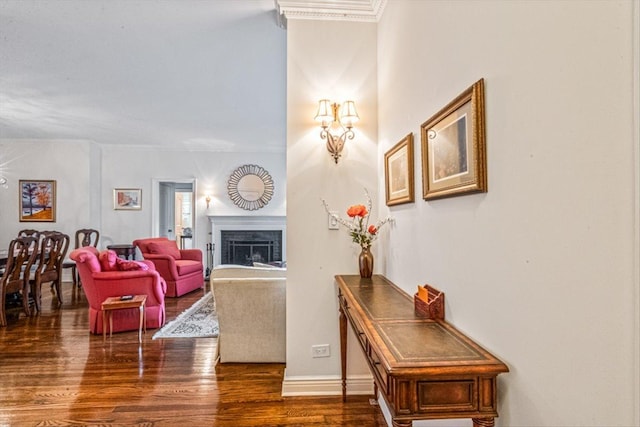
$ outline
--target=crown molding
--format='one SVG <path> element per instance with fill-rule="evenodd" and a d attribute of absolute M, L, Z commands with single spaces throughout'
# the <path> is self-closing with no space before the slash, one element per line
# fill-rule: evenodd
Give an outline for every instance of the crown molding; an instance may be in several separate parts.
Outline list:
<path fill-rule="evenodd" d="M 311 0 L 307 1 L 303 0 L 274 0 L 278 14 L 279 23 L 283 28 L 286 27 L 286 21 L 290 19 L 317 20 L 352 21 L 361 22 L 378 22 L 383 12 L 387 0 Z"/>

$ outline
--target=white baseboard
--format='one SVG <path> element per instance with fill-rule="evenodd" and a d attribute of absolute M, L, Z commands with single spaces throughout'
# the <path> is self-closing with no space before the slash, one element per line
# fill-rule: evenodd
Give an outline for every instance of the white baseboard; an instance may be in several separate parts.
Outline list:
<path fill-rule="evenodd" d="M 287 377 L 286 370 L 282 385 L 282 396 L 315 396 L 342 395 L 342 382 L 340 377 L 334 376 L 319 376 Z M 370 375 L 360 375 L 347 378 L 347 395 L 362 395 L 373 394 L 373 377 Z"/>

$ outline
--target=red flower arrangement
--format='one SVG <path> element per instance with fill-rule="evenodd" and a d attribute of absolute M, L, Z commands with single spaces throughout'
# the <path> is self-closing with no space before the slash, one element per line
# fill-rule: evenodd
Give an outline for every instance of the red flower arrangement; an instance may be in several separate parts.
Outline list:
<path fill-rule="evenodd" d="M 374 225 L 369 223 L 369 216 L 371 211 L 372 203 L 367 191 L 365 190 L 367 201 L 367 206 L 359 204 L 350 206 L 346 212 L 352 221 L 346 221 L 335 214 L 330 212 L 329 206 L 324 199 L 322 201 L 326 211 L 330 215 L 339 223 L 347 228 L 353 241 L 358 244 L 364 249 L 368 249 L 376 238 L 381 227 L 392 220 L 388 217 Z"/>

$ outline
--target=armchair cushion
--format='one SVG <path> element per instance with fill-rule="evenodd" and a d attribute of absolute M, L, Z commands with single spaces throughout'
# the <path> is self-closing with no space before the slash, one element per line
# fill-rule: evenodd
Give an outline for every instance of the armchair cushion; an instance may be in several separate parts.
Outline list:
<path fill-rule="evenodd" d="M 202 264 L 196 261 L 188 260 L 176 260 L 175 262 L 178 273 L 181 276 L 195 272 L 202 271 Z"/>
<path fill-rule="evenodd" d="M 98 257 L 102 271 L 114 271 L 118 270 L 117 265 L 116 265 L 118 257 L 115 251 L 109 250 L 105 250 L 100 252 Z"/>
<path fill-rule="evenodd" d="M 149 265 L 143 262 L 125 260 L 117 257 L 116 262 L 117 270 L 122 271 L 149 270 Z"/>
<path fill-rule="evenodd" d="M 162 242 L 150 242 L 148 246 L 150 254 L 168 255 L 172 257 L 176 260 L 181 259 L 181 254 L 175 242 L 167 240 Z"/>

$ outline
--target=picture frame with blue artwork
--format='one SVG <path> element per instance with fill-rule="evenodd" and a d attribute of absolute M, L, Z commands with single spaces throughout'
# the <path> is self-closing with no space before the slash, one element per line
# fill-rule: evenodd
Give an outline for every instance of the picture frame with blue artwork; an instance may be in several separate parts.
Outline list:
<path fill-rule="evenodd" d="M 19 222 L 56 222 L 56 180 L 31 180 L 21 179 L 18 186 L 19 194 Z"/>

